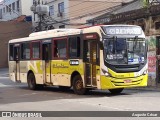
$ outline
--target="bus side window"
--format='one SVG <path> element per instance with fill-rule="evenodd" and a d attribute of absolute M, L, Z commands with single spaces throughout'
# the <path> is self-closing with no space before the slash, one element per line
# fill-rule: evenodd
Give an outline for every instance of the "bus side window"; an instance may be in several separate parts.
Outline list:
<path fill-rule="evenodd" d="M 32 42 L 32 59 L 40 59 L 40 42 Z"/>
<path fill-rule="evenodd" d="M 14 57 L 14 53 L 13 55 L 14 50 L 13 47 L 14 49 L 13 45 L 9 45 L 9 60 L 11 61 L 15 60 L 13 59 Z"/>
<path fill-rule="evenodd" d="M 30 44 L 28 43 L 22 43 L 21 46 L 21 59 L 25 60 L 29 60 L 30 58 Z"/>
<path fill-rule="evenodd" d="M 59 57 L 57 44 L 57 41 L 54 41 L 54 46 L 53 44 L 54 52 L 54 57 L 57 57 L 55 58 Z"/>
<path fill-rule="evenodd" d="M 76 58 L 80 57 L 80 45 L 81 47 L 80 41 L 80 37 L 71 37 L 69 40 L 69 57 L 72 58 Z"/>
<path fill-rule="evenodd" d="M 67 40 L 66 39 L 62 39 L 60 40 L 55 40 L 54 43 L 54 57 L 57 58 L 66 58 L 67 56 Z"/>

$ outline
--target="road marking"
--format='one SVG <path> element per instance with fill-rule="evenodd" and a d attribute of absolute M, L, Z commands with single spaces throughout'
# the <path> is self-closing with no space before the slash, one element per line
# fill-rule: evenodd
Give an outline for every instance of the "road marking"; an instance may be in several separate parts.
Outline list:
<path fill-rule="evenodd" d="M 21 96 L 28 96 L 37 94 L 39 93 L 30 93 L 32 94 L 28 94 L 18 95 Z"/>

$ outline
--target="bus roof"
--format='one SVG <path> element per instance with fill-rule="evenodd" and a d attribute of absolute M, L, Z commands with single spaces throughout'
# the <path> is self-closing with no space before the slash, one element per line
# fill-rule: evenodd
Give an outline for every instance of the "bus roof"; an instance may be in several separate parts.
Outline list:
<path fill-rule="evenodd" d="M 69 35 L 73 35 L 85 33 L 98 33 L 100 36 L 101 32 L 101 30 L 100 32 L 102 26 L 109 27 L 118 27 L 122 26 L 126 27 L 124 26 L 128 27 L 126 26 L 130 27 L 128 26 L 133 27 L 137 27 L 135 26 L 139 27 L 136 25 L 101 25 L 97 26 L 92 26 L 87 28 L 79 29 L 56 29 L 50 30 L 39 32 L 31 33 L 29 36 L 29 37 L 14 39 L 10 40 L 9 43 L 20 42 L 30 41 L 35 40 L 45 39 L 55 37 L 61 37 Z"/>

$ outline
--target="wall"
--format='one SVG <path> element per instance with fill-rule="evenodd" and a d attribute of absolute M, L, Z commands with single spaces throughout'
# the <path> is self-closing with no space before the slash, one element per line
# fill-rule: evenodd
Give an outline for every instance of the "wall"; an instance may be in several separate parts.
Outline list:
<path fill-rule="evenodd" d="M 85 1 L 69 0 L 69 6 L 73 6 L 71 7 L 69 7 L 69 17 L 72 18 L 76 18 L 78 19 L 74 19 L 69 22 L 72 23 L 86 23 L 86 20 L 88 20 L 96 17 L 97 16 L 101 15 L 109 11 L 106 9 L 108 9 L 115 6 L 120 5 L 121 5 L 122 0 L 114 0 L 114 2 L 111 0 L 95 0 Z M 71 26 L 77 28 L 86 26 L 87 25 L 82 25 L 78 26 Z"/>
<path fill-rule="evenodd" d="M 34 0 L 21 0 L 22 12 L 21 14 L 24 15 L 29 16 L 33 13 L 32 12 L 30 9 L 31 5 L 32 7 L 33 1 Z"/>
<path fill-rule="evenodd" d="M 27 37 L 31 32 L 31 23 L 21 22 L 10 21 L 6 22 L 0 22 L 0 29 L 1 27 L 0 32 L 0 59 L 1 57 L 0 62 L 0 67 L 7 67 L 8 65 L 8 42 L 9 40 L 23 37 Z"/>
<path fill-rule="evenodd" d="M 156 86 L 156 60 L 157 62 L 156 55 L 156 36 L 148 36 L 149 37 L 146 37 L 147 42 L 148 40 L 148 68 L 149 76 L 148 85 L 151 86 Z"/>

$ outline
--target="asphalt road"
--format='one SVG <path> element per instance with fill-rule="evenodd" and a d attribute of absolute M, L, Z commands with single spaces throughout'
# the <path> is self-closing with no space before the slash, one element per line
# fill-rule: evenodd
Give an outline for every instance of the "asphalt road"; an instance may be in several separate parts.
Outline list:
<path fill-rule="evenodd" d="M 77 95 L 73 93 L 73 90 L 63 91 L 62 91 L 57 87 L 45 87 L 44 89 L 35 91 L 30 90 L 27 88 L 27 84 L 13 83 L 15 82 L 10 81 L 8 77 L 4 75 L 0 75 L 0 111 L 160 111 L 160 91 L 158 90 L 150 90 L 130 89 L 126 89 L 119 95 L 112 95 L 108 90 L 104 91 L 96 90 L 88 92 L 87 95 Z M 57 118 L 55 119 L 59 119 L 61 118 Z M 82 118 L 78 118 L 76 119 L 80 119 Z M 100 118 L 98 119 L 102 119 L 104 118 Z M 12 119 L 14 118 L 9 118 Z M 73 119 L 75 118 L 70 118 Z M 114 118 L 109 118 L 112 119 Z M 125 117 L 124 120 L 126 119 Z M 150 118 L 145 118 L 148 119 Z"/>

